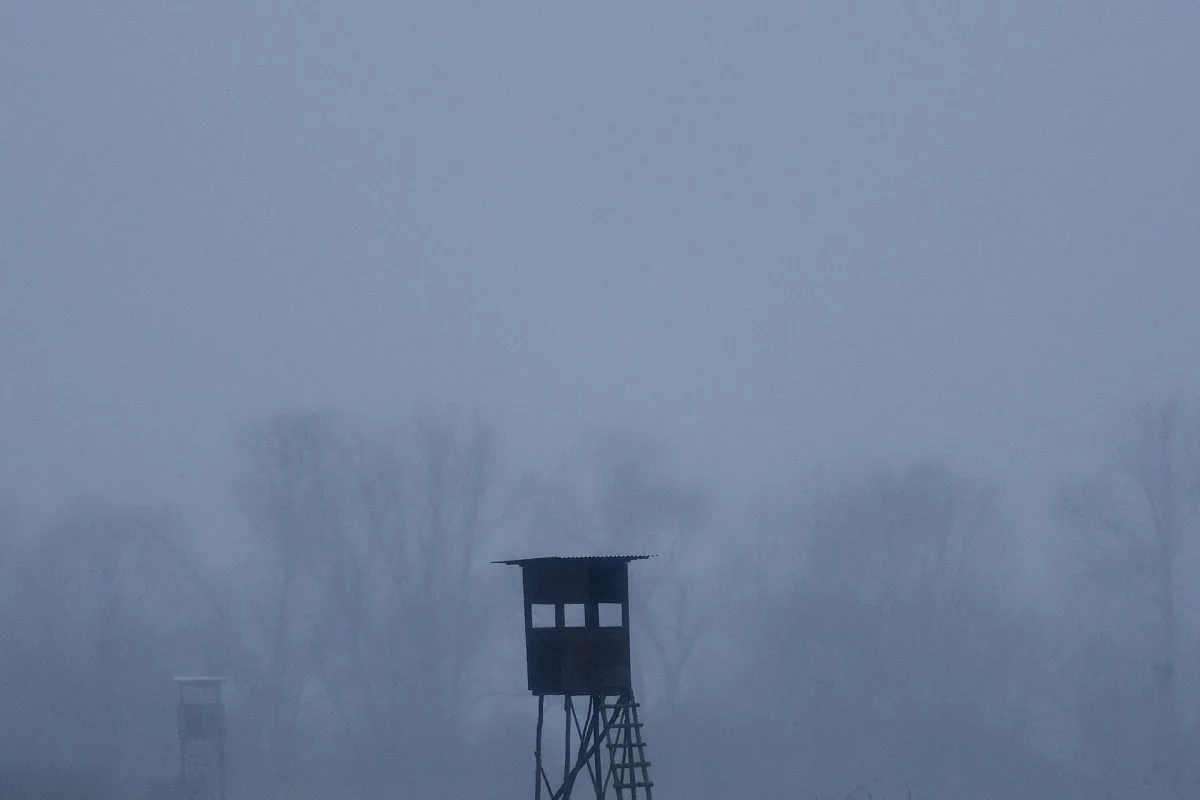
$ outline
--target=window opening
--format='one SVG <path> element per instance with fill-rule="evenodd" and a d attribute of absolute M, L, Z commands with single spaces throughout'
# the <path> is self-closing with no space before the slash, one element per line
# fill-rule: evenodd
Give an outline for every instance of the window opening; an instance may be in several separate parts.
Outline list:
<path fill-rule="evenodd" d="M 586 622 L 585 611 L 585 606 L 582 604 L 565 604 L 564 609 L 564 622 L 566 627 L 584 627 Z"/>
<path fill-rule="evenodd" d="M 622 605 L 619 603 L 598 603 L 598 609 L 599 627 L 621 627 L 623 623 Z"/>
<path fill-rule="evenodd" d="M 551 628 L 555 627 L 555 606 L 552 604 L 532 604 L 532 627 L 537 628 Z"/>

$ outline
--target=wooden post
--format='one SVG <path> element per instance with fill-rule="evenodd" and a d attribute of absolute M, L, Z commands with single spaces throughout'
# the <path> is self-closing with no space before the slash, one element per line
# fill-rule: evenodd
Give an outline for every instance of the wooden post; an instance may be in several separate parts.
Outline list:
<path fill-rule="evenodd" d="M 542 738 L 544 718 L 544 696 L 538 695 L 538 702 L 537 736 L 535 754 L 536 769 L 535 774 L 535 800 L 540 800 L 542 783 L 544 780 L 544 773 L 542 759 Z"/>

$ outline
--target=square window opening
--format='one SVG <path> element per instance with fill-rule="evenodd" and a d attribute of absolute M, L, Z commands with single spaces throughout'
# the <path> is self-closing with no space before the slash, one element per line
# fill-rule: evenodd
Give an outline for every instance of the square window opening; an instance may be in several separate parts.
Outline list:
<path fill-rule="evenodd" d="M 556 626 L 555 611 L 555 606 L 552 604 L 532 604 L 532 628 L 552 628 Z"/>
<path fill-rule="evenodd" d="M 565 604 L 564 609 L 564 619 L 566 627 L 584 627 L 586 623 L 585 608 L 584 604 Z"/>
<path fill-rule="evenodd" d="M 619 603 L 598 603 L 598 609 L 599 627 L 622 627 L 623 623 L 622 605 Z"/>

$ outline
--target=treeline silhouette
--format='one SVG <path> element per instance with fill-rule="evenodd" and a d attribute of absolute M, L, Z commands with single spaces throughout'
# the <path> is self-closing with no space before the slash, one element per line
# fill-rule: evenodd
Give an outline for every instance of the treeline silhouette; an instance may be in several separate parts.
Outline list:
<path fill-rule="evenodd" d="M 514 798 L 532 787 L 533 705 L 525 689 L 518 580 L 491 558 L 562 553 L 656 553 L 632 574 L 635 677 L 660 793 L 695 798 L 857 796 L 931 798 L 1176 797 L 1200 777 L 1200 641 L 1194 583 L 1200 490 L 1200 404 L 1175 399 L 1149 402 L 1121 414 L 1092 471 L 1046 487 L 1046 507 L 1014 513 L 1000 484 L 939 459 L 861 466 L 821 465 L 748 501 L 703 481 L 654 436 L 626 429 L 585 435 L 551 464 L 522 467 L 506 455 L 503 435 L 483 418 L 435 410 L 380 425 L 330 411 L 274 415 L 241 428 L 229 496 L 239 524 L 226 531 L 199 530 L 176 509 L 82 501 L 31 529 L 21 521 L 19 497 L 0 516 L 0 642 L 0 796 L 56 798 L 175 797 L 179 756 L 172 675 L 226 675 L 231 798 Z"/>

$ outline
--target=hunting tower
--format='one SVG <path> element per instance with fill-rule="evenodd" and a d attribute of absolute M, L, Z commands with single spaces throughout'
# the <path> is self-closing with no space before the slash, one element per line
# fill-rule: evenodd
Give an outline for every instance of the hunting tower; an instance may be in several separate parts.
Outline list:
<path fill-rule="evenodd" d="M 181 783 L 185 800 L 225 800 L 225 718 L 220 689 L 225 678 L 205 677 L 175 678 L 180 691 L 178 718 L 181 752 Z"/>
<path fill-rule="evenodd" d="M 534 800 L 540 800 L 544 789 L 552 800 L 569 800 L 579 774 L 586 772 L 596 800 L 609 797 L 652 800 L 648 761 L 632 685 L 630 659 L 628 563 L 650 557 L 637 556 L 549 557 L 496 562 L 522 568 L 528 687 L 538 698 L 535 789 Z M 543 755 L 545 697 L 563 696 L 565 722 L 563 775 L 557 788 L 551 783 Z M 575 698 L 588 698 L 577 705 Z"/>

